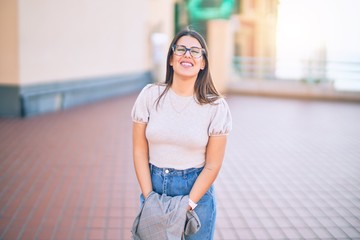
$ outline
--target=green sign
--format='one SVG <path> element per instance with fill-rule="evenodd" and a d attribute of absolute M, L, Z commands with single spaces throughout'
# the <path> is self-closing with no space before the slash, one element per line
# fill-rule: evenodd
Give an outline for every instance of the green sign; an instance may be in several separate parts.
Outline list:
<path fill-rule="evenodd" d="M 234 6 L 235 0 L 222 0 L 222 2 L 219 7 L 202 7 L 201 4 L 203 0 L 189 0 L 187 4 L 187 7 L 190 14 L 191 19 L 194 20 L 201 20 L 222 19 L 228 19 L 231 15 Z"/>

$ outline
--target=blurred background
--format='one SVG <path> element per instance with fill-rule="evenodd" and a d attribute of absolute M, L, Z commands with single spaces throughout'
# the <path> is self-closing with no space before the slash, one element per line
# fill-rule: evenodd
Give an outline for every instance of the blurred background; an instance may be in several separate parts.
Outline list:
<path fill-rule="evenodd" d="M 0 239 L 34 239 L 38 240 L 61 239 L 130 239 L 132 223 L 139 209 L 139 189 L 132 162 L 132 124 L 130 112 L 139 92 L 146 83 L 164 81 L 166 55 L 173 36 L 183 28 L 189 26 L 198 31 L 206 38 L 209 48 L 210 68 L 216 85 L 226 96 L 233 119 L 233 130 L 229 136 L 224 164 L 215 183 L 218 205 L 215 240 L 259 239 L 263 240 L 306 239 L 360 239 L 360 41 L 360 0 L 137 0 L 133 1 L 99 0 L 26 1 L 14 0 L 0 0 Z"/>
<path fill-rule="evenodd" d="M 105 1 L 28 1 L 0 0 L 0 116 L 21 117 L 32 116 L 55 111 L 139 90 L 145 83 L 155 81 L 164 81 L 166 54 L 174 34 L 186 26 L 190 26 L 204 35 L 210 48 L 211 70 L 217 86 L 223 92 L 300 97 L 359 100 L 360 82 L 360 36 L 359 17 L 356 11 L 360 6 L 360 2 L 355 0 L 171 0 Z"/>

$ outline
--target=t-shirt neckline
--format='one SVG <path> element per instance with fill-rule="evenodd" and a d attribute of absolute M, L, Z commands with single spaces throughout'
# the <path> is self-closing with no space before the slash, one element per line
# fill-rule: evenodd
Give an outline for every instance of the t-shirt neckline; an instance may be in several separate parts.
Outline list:
<path fill-rule="evenodd" d="M 178 98 L 185 99 L 195 98 L 194 97 L 194 95 L 188 96 L 184 96 L 178 95 L 170 86 L 169 90 L 171 93 L 173 95 Z"/>

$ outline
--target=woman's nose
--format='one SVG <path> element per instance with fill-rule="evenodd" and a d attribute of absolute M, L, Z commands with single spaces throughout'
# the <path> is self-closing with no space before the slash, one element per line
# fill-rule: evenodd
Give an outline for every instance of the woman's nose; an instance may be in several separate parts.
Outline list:
<path fill-rule="evenodd" d="M 186 49 L 186 51 L 184 55 L 184 56 L 191 57 L 190 50 L 191 49 Z"/>

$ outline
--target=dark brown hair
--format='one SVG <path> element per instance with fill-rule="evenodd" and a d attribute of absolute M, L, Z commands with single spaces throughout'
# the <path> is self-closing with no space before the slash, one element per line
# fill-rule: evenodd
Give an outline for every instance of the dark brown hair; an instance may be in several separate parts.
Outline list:
<path fill-rule="evenodd" d="M 157 106 L 159 103 L 161 98 L 164 96 L 171 86 L 173 82 L 173 77 L 174 71 L 170 63 L 171 58 L 173 54 L 173 47 L 181 37 L 185 36 L 189 36 L 194 38 L 198 40 L 201 46 L 205 50 L 202 57 L 203 57 L 205 61 L 205 65 L 204 69 L 199 71 L 197 78 L 195 82 L 194 89 L 196 99 L 199 104 L 206 104 L 210 103 L 210 104 L 214 102 L 222 96 L 219 93 L 216 89 L 212 80 L 209 68 L 208 53 L 208 49 L 205 41 L 203 37 L 197 32 L 188 27 L 181 31 L 175 36 L 170 45 L 167 56 L 166 73 L 166 77 L 165 82 L 166 86 L 165 89 L 157 99 Z"/>

